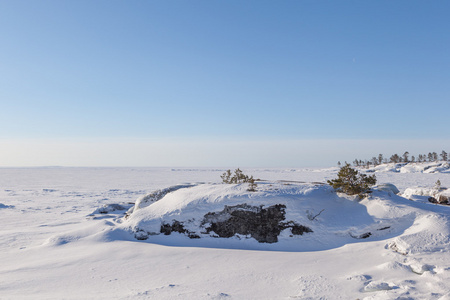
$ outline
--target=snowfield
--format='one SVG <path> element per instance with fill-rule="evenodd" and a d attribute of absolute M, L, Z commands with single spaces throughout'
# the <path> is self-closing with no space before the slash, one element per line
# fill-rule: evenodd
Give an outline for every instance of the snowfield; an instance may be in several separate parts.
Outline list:
<path fill-rule="evenodd" d="M 450 206 L 429 203 L 428 197 L 447 193 L 446 187 L 450 187 L 450 174 L 445 164 L 409 164 L 404 166 L 385 165 L 367 170 L 376 174 L 379 183 L 370 197 L 362 200 L 334 192 L 325 182 L 336 177 L 338 169 L 244 169 L 244 173 L 260 178 L 256 192 L 247 192 L 247 184 L 227 185 L 219 183 L 223 169 L 117 168 L 0 168 L 0 214 L 2 223 L 0 238 L 0 299 L 450 299 Z M 255 225 L 252 220 L 267 217 L 272 228 Z M 439 192 L 433 187 L 439 178 L 442 188 Z M 304 232 L 298 228 L 310 228 Z"/>

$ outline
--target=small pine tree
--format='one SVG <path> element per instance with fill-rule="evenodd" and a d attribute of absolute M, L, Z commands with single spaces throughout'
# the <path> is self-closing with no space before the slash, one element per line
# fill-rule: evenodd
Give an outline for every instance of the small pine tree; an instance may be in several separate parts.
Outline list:
<path fill-rule="evenodd" d="M 433 161 L 437 162 L 438 160 L 438 154 L 435 152 L 432 153 L 433 159 Z"/>
<path fill-rule="evenodd" d="M 447 152 L 446 152 L 443 150 L 440 155 L 443 161 L 447 161 L 448 160 L 448 156 Z"/>
<path fill-rule="evenodd" d="M 349 164 L 344 165 L 338 173 L 338 178 L 333 180 L 328 180 L 328 184 L 338 191 L 345 193 L 349 195 L 357 195 L 361 198 L 367 195 L 370 191 L 370 186 L 377 184 L 375 175 L 368 176 L 360 173 L 356 169 L 351 168 Z"/>
<path fill-rule="evenodd" d="M 396 163 L 400 162 L 400 158 L 398 154 L 395 154 L 390 157 L 390 162 L 395 163 Z"/>
<path fill-rule="evenodd" d="M 252 192 L 256 192 L 256 190 L 257 184 L 256 184 L 254 179 L 252 175 L 248 180 L 249 184 L 249 186 L 247 190 L 248 191 Z"/>
<path fill-rule="evenodd" d="M 225 183 L 230 184 L 231 182 L 231 171 L 229 168 L 226 172 L 221 175 L 221 176 L 223 183 Z"/>
<path fill-rule="evenodd" d="M 409 159 L 408 155 L 409 157 L 409 153 L 407 150 L 403 155 L 403 162 L 407 163 L 408 161 L 409 163 Z"/>
<path fill-rule="evenodd" d="M 378 164 L 378 159 L 375 157 L 374 156 L 371 160 L 371 163 L 375 166 L 379 165 Z"/>
<path fill-rule="evenodd" d="M 434 189 L 439 192 L 441 189 L 441 183 L 439 179 L 438 179 L 435 184 Z"/>
<path fill-rule="evenodd" d="M 382 164 L 383 160 L 383 154 L 379 154 L 378 157 L 378 164 Z"/>
<path fill-rule="evenodd" d="M 234 176 L 232 178 L 232 183 L 244 183 L 248 182 L 249 177 L 246 175 L 244 175 L 242 171 L 238 168 L 235 171 Z"/>
<path fill-rule="evenodd" d="M 234 173 L 234 175 L 232 175 L 231 170 L 228 170 L 224 173 L 221 176 L 223 183 L 229 184 L 233 184 L 244 183 L 249 182 L 249 176 L 245 175 L 239 168 L 237 168 Z"/>

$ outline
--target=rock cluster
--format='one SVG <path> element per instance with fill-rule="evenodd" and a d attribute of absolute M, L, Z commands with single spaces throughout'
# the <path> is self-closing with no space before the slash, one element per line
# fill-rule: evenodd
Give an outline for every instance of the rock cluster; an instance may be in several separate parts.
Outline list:
<path fill-rule="evenodd" d="M 200 226 L 204 228 L 206 234 L 214 234 L 219 237 L 226 238 L 232 237 L 238 234 L 249 236 L 262 243 L 274 243 L 278 241 L 278 237 L 283 230 L 290 228 L 292 235 L 301 235 L 306 232 L 313 232 L 310 228 L 299 224 L 293 221 L 289 221 L 285 222 L 285 212 L 286 206 L 281 204 L 272 205 L 266 208 L 262 206 L 251 206 L 244 203 L 233 206 L 225 206 L 223 210 L 218 212 L 210 212 L 205 215 Z M 183 233 L 187 235 L 191 238 L 199 238 L 200 236 L 195 233 L 185 229 L 182 222 L 174 220 L 172 224 L 162 223 L 160 233 L 168 235 L 174 232 Z"/>

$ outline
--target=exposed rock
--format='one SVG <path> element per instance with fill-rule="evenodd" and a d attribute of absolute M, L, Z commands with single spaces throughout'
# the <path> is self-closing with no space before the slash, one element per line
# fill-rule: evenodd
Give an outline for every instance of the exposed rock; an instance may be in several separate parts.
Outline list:
<path fill-rule="evenodd" d="M 450 197 L 440 194 L 439 194 L 434 197 L 432 197 L 432 196 L 428 198 L 428 201 L 432 203 L 444 205 L 450 205 L 449 198 Z"/>
<path fill-rule="evenodd" d="M 98 208 L 89 215 L 89 216 L 93 216 L 97 214 L 107 214 L 112 213 L 117 214 L 121 212 L 122 211 L 126 211 L 129 207 L 129 205 L 125 204 L 119 205 L 121 204 L 104 204 L 104 205 Z"/>
<path fill-rule="evenodd" d="M 266 208 L 241 204 L 234 206 L 225 206 L 224 210 L 217 212 L 211 212 L 206 214 L 202 223 L 203 225 L 208 224 L 206 228 L 207 233 L 213 232 L 220 237 L 231 237 L 237 234 L 244 235 L 249 235 L 259 242 L 273 243 L 278 241 L 278 237 L 283 229 L 290 228 L 293 235 L 300 235 L 306 232 L 313 232 L 310 228 L 296 223 L 292 221 L 284 222 L 285 218 L 285 210 L 286 206 L 281 204 L 274 205 Z"/>
<path fill-rule="evenodd" d="M 310 228 L 302 225 L 296 224 L 294 223 L 291 228 L 291 231 L 293 235 L 301 235 L 306 232 L 306 233 L 313 232 Z"/>
<path fill-rule="evenodd" d="M 391 226 L 388 226 L 384 227 L 377 229 L 379 231 L 386 230 L 390 228 L 391 228 Z"/>
<path fill-rule="evenodd" d="M 148 233 L 142 230 L 139 230 L 135 232 L 135 235 L 134 235 L 137 240 L 144 240 L 148 239 L 149 235 Z"/>
<path fill-rule="evenodd" d="M 293 221 L 283 222 L 285 219 L 285 205 L 279 204 L 264 208 L 261 206 L 252 206 L 244 204 L 233 206 L 226 206 L 222 211 L 216 212 L 210 212 L 205 215 L 200 227 L 204 228 L 203 234 L 213 234 L 219 237 L 228 238 L 237 235 L 248 235 L 260 242 L 273 243 L 278 241 L 278 237 L 283 230 L 290 228 L 292 235 L 301 235 L 306 232 L 313 232 L 310 228 L 299 224 Z M 172 223 L 162 222 L 159 232 L 165 235 L 169 235 L 173 232 L 181 233 L 186 235 L 190 238 L 200 238 L 199 234 L 186 229 L 183 223 L 177 220 L 173 220 Z M 135 235 L 137 239 L 148 239 L 148 233 L 142 231 L 139 235 Z"/>
<path fill-rule="evenodd" d="M 403 255 L 405 256 L 409 253 L 407 251 L 399 247 L 400 246 L 396 244 L 398 243 L 392 242 L 391 242 L 387 244 L 385 248 L 387 249 L 391 249 L 393 251 Z"/>
<path fill-rule="evenodd" d="M 176 232 L 186 234 L 189 238 L 193 239 L 194 238 L 200 238 L 200 236 L 196 234 L 185 229 L 183 223 L 176 220 L 174 220 L 171 224 L 167 223 L 163 223 L 161 226 L 160 232 L 164 234 L 165 235 L 169 235 L 173 232 Z"/>
<path fill-rule="evenodd" d="M 125 210 L 127 209 L 121 205 L 117 204 L 108 204 L 98 209 L 98 213 L 103 214 L 109 213 L 109 212 Z"/>
<path fill-rule="evenodd" d="M 437 199 L 436 199 L 439 204 L 450 204 L 449 201 L 449 197 L 445 195 L 439 194 L 438 196 L 437 194 Z"/>
<path fill-rule="evenodd" d="M 369 237 L 373 234 L 371 232 L 367 232 L 359 235 L 352 235 L 354 234 L 350 233 L 350 236 L 356 239 L 364 239 Z"/>

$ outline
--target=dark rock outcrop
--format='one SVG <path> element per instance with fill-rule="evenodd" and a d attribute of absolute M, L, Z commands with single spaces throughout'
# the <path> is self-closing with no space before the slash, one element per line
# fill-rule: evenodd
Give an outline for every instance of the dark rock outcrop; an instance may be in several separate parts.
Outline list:
<path fill-rule="evenodd" d="M 310 228 L 299 224 L 293 221 L 289 221 L 285 222 L 285 212 L 286 206 L 281 204 L 270 206 L 266 208 L 262 206 L 252 206 L 244 204 L 233 206 L 226 206 L 222 211 L 216 212 L 210 212 L 205 215 L 202 221 L 199 230 L 199 234 L 195 231 L 190 231 L 186 229 L 184 223 L 177 220 L 172 220 L 172 223 L 165 222 L 161 223 L 160 232 L 165 235 L 169 235 L 174 232 L 184 234 L 192 239 L 201 238 L 200 234 L 206 234 L 227 238 L 237 235 L 248 235 L 262 243 L 274 243 L 278 241 L 278 237 L 283 230 L 290 228 L 292 235 L 301 235 L 308 232 L 313 232 Z M 136 240 L 146 240 L 149 236 L 158 233 L 150 233 L 136 228 L 135 233 Z"/>
<path fill-rule="evenodd" d="M 356 235 L 355 235 L 351 233 L 350 234 L 351 237 L 357 239 L 364 239 L 369 237 L 373 234 L 371 232 L 367 232 L 362 234 Z"/>
<path fill-rule="evenodd" d="M 274 205 L 266 208 L 241 204 L 234 206 L 225 206 L 224 210 L 217 212 L 210 212 L 205 215 L 202 224 L 208 226 L 205 228 L 207 234 L 213 232 L 220 237 L 228 238 L 237 234 L 248 235 L 260 242 L 269 243 L 273 243 L 278 241 L 278 237 L 283 229 L 291 228 L 292 235 L 300 235 L 306 232 L 313 232 L 310 228 L 296 223 L 292 221 L 284 222 L 285 218 L 285 210 L 286 206 L 281 204 Z"/>
<path fill-rule="evenodd" d="M 446 205 L 450 205 L 449 198 L 449 197 L 440 194 L 435 197 L 429 197 L 428 200 L 429 202 L 437 204 Z"/>
<path fill-rule="evenodd" d="M 173 232 L 176 232 L 185 234 L 190 238 L 201 238 L 198 235 L 185 229 L 183 223 L 176 220 L 174 220 L 171 224 L 167 223 L 163 223 L 161 226 L 160 232 L 164 234 L 165 235 L 169 235 Z"/>

